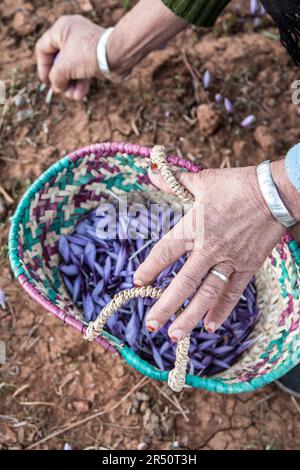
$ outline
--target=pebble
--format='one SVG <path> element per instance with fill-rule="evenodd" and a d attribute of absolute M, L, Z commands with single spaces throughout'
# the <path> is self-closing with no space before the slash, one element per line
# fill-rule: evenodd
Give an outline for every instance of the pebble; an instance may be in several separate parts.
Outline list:
<path fill-rule="evenodd" d="M 81 11 L 86 13 L 91 12 L 95 9 L 94 8 L 90 0 L 79 0 L 79 6 Z"/>
<path fill-rule="evenodd" d="M 17 11 L 14 16 L 12 25 L 15 32 L 20 36 L 25 36 L 31 33 L 35 30 L 38 23 L 36 18 L 33 14 L 33 13 L 26 9 L 22 9 L 22 10 Z"/>
<path fill-rule="evenodd" d="M 147 449 L 148 446 L 147 445 L 145 442 L 140 442 L 137 447 L 137 450 L 141 450 L 139 451 Z"/>
<path fill-rule="evenodd" d="M 18 123 L 19 122 L 21 122 L 33 116 L 33 110 L 29 108 L 27 109 L 26 109 L 18 111 L 17 116 Z"/>
<path fill-rule="evenodd" d="M 72 404 L 75 410 L 80 413 L 85 413 L 89 411 L 89 406 L 87 402 L 85 401 L 79 400 L 75 400 L 77 401 L 73 401 Z"/>
<path fill-rule="evenodd" d="M 217 131 L 221 124 L 221 117 L 218 111 L 216 111 L 211 105 L 203 104 L 197 107 L 197 116 L 199 128 L 203 135 L 207 137 L 213 134 Z"/>
<path fill-rule="evenodd" d="M 139 391 L 136 394 L 136 399 L 141 402 L 146 402 L 150 401 L 150 397 L 147 393 Z"/>
<path fill-rule="evenodd" d="M 247 159 L 249 155 L 249 147 L 248 143 L 244 140 L 239 140 L 241 139 L 237 140 L 233 143 L 233 152 L 235 157 L 240 160 Z"/>
<path fill-rule="evenodd" d="M 256 142 L 262 149 L 265 153 L 268 153 L 274 151 L 276 145 L 276 141 L 269 128 L 268 128 L 264 126 L 258 126 L 254 133 L 254 138 Z"/>
<path fill-rule="evenodd" d="M 21 107 L 26 105 L 27 103 L 27 101 L 26 96 L 22 95 L 17 95 L 14 100 L 15 106 L 17 107 Z"/>
<path fill-rule="evenodd" d="M 0 221 L 4 221 L 6 218 L 8 213 L 8 209 L 4 200 L 2 196 L 0 194 Z"/>

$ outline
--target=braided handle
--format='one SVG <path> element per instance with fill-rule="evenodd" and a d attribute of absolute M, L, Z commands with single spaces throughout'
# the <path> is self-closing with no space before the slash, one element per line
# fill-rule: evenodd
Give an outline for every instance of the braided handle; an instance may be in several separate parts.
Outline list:
<path fill-rule="evenodd" d="M 162 177 L 167 184 L 178 197 L 184 202 L 189 202 L 194 200 L 194 196 L 182 185 L 177 181 L 174 171 L 170 167 L 166 157 L 165 147 L 156 145 L 152 150 L 150 157 L 152 164 L 156 165 Z"/>
<path fill-rule="evenodd" d="M 143 286 L 145 287 L 134 288 L 122 291 L 115 295 L 111 301 L 104 307 L 94 322 L 90 322 L 86 330 L 84 338 L 91 341 L 101 334 L 108 319 L 126 303 L 132 299 L 149 297 L 155 299 L 159 299 L 163 292 L 163 289 L 151 286 Z M 163 178 L 176 195 L 185 203 L 194 199 L 193 195 L 183 186 L 177 180 L 167 161 L 164 147 L 160 146 L 155 146 L 152 150 L 150 158 L 152 163 L 156 165 Z M 185 382 L 186 372 L 189 360 L 188 355 L 190 343 L 190 335 L 188 335 L 177 343 L 176 356 L 174 367 L 169 373 L 168 378 L 168 384 L 173 391 L 179 392 L 183 389 Z"/>

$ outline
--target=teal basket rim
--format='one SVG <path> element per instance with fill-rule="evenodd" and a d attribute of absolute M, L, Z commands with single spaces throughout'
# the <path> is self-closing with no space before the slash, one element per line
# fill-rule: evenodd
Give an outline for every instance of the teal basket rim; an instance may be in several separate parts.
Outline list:
<path fill-rule="evenodd" d="M 19 227 L 24 212 L 28 207 L 33 197 L 44 185 L 59 174 L 62 170 L 71 168 L 76 165 L 76 160 L 80 159 L 80 152 L 89 153 L 93 153 L 107 148 L 111 145 L 115 146 L 119 145 L 123 147 L 131 144 L 98 144 L 88 147 L 67 155 L 51 166 L 34 181 L 24 194 L 17 207 L 14 215 L 10 218 L 11 224 L 8 243 L 9 259 L 14 276 L 22 285 L 25 288 L 26 283 L 30 285 L 31 292 L 28 293 L 44 307 L 50 312 L 83 333 L 85 332 L 84 322 L 76 321 L 77 327 L 68 321 L 68 317 L 74 318 L 64 312 L 56 306 L 52 305 L 49 301 L 47 306 L 45 299 L 34 286 L 23 267 L 18 255 Z M 246 381 L 235 383 L 228 383 L 220 377 L 214 378 L 208 378 L 187 374 L 186 379 L 186 385 L 192 387 L 225 394 L 230 394 L 251 392 L 272 382 L 285 374 L 300 362 L 300 350 L 286 359 L 278 368 L 265 374 Z M 122 343 L 119 339 L 104 331 L 103 336 L 132 368 L 147 376 L 156 380 L 166 382 L 168 378 L 169 371 L 161 371 L 141 358 L 127 346 Z M 300 267 L 300 248 L 297 242 L 292 238 L 288 243 L 288 245 L 295 263 Z M 126 152 L 140 157 L 141 148 L 145 153 L 149 154 L 151 149 L 140 146 L 133 146 L 133 152 Z M 188 162 L 181 158 L 179 164 L 183 162 Z M 122 150 L 116 150 L 116 153 L 122 153 Z M 64 315 L 58 315 L 58 310 Z M 35 295 L 31 294 L 35 290 Z M 55 311 L 50 307 L 55 307 Z"/>

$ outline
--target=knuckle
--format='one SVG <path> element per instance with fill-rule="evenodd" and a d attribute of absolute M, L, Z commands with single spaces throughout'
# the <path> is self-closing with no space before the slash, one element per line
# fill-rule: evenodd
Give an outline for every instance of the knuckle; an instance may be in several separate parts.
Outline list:
<path fill-rule="evenodd" d="M 196 314 L 189 314 L 191 315 L 187 315 L 183 316 L 182 321 L 183 325 L 182 325 L 185 331 L 188 332 L 192 331 L 193 329 L 197 324 L 200 320 Z"/>
<path fill-rule="evenodd" d="M 168 319 L 173 313 L 169 307 L 164 305 L 158 305 L 158 303 L 152 308 L 151 313 L 151 318 L 155 318 L 154 317 L 164 321 Z"/>
<path fill-rule="evenodd" d="M 203 284 L 201 291 L 202 297 L 206 300 L 215 300 L 218 296 L 219 292 L 215 285 L 211 283 L 207 282 Z"/>
<path fill-rule="evenodd" d="M 185 291 L 188 290 L 194 292 L 196 292 L 198 285 L 196 280 L 192 277 L 187 274 L 182 274 L 181 281 L 179 285 L 179 287 L 180 289 Z"/>
<path fill-rule="evenodd" d="M 60 27 L 64 26 L 70 19 L 73 16 L 69 15 L 64 15 L 60 16 L 57 20 L 56 19 L 55 26 Z"/>
<path fill-rule="evenodd" d="M 153 256 L 153 260 L 155 263 L 162 264 L 167 264 L 170 260 L 172 256 L 173 251 L 171 247 L 168 243 L 160 243 L 155 246 L 152 251 Z"/>

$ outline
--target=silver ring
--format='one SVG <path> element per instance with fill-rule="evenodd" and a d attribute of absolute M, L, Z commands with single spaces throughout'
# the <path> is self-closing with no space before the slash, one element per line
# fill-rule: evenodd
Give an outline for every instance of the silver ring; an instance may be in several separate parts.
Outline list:
<path fill-rule="evenodd" d="M 216 276 L 220 279 L 225 283 L 227 283 L 229 280 L 227 276 L 220 272 L 214 269 L 213 268 L 210 272 Z"/>

